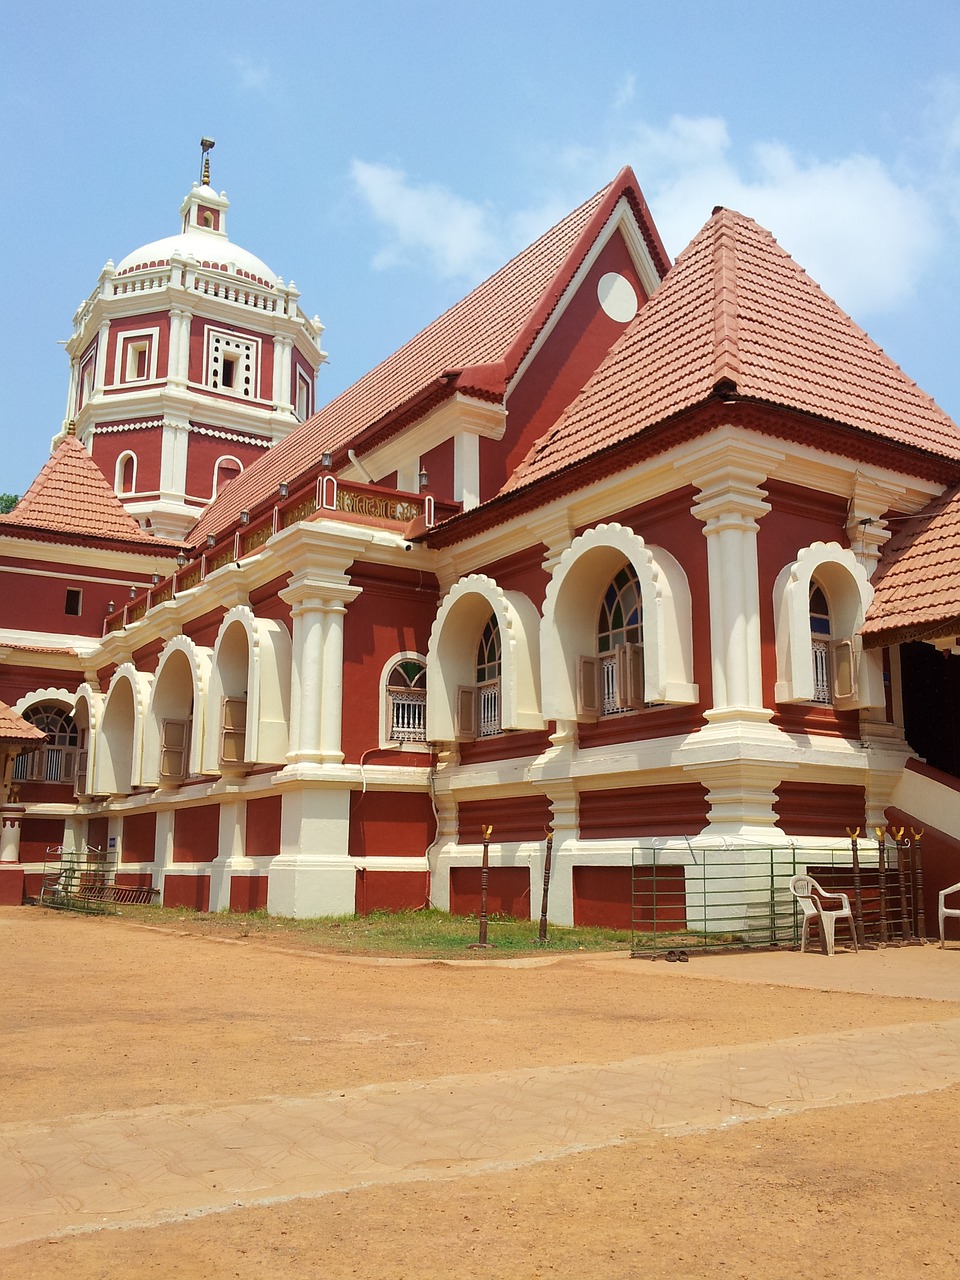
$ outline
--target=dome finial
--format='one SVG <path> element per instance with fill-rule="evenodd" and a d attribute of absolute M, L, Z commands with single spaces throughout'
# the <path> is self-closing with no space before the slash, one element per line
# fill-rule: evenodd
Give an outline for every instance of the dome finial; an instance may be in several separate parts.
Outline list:
<path fill-rule="evenodd" d="M 210 186 L 210 171 L 209 152 L 215 147 L 215 140 L 203 136 L 200 141 L 200 145 L 202 154 L 201 185 Z"/>

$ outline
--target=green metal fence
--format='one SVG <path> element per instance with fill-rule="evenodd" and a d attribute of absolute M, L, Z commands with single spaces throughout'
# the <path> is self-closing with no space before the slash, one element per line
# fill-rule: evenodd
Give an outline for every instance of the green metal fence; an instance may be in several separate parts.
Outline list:
<path fill-rule="evenodd" d="M 727 949 L 799 947 L 803 913 L 789 889 L 793 875 L 810 873 L 825 890 L 847 893 L 854 913 L 860 946 L 915 944 L 925 933 L 922 904 L 922 875 L 919 845 L 909 841 L 855 846 L 849 840 L 833 847 L 788 845 L 774 847 L 698 845 L 692 838 L 682 846 L 635 845 L 631 860 L 631 952 L 635 957 L 682 951 L 690 954 Z"/>

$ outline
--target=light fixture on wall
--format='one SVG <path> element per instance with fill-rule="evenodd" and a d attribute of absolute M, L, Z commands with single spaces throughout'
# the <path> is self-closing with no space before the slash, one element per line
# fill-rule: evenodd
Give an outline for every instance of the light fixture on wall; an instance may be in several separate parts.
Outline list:
<path fill-rule="evenodd" d="M 332 465 L 332 454 L 326 451 L 322 453 L 321 460 L 321 467 L 325 470 L 331 469 Z"/>
<path fill-rule="evenodd" d="M 152 585 L 156 586 L 160 583 L 161 579 L 161 575 L 158 573 L 154 573 L 151 578 Z"/>
<path fill-rule="evenodd" d="M 129 598 L 132 600 L 136 598 L 137 594 L 137 590 L 136 586 L 131 585 L 129 589 Z"/>
<path fill-rule="evenodd" d="M 250 523 L 250 512 L 246 510 L 241 511 L 239 516 L 240 524 L 245 526 Z"/>
<path fill-rule="evenodd" d="M 427 489 L 429 482 L 429 477 L 428 472 L 425 467 L 421 467 L 418 476 L 419 492 L 423 492 Z"/>
<path fill-rule="evenodd" d="M 206 543 L 207 549 L 212 549 L 216 544 L 216 535 L 212 534 L 207 535 Z"/>
<path fill-rule="evenodd" d="M 182 569 L 187 565 L 188 559 L 185 553 L 182 551 L 176 556 L 176 561 L 178 568 Z"/>
<path fill-rule="evenodd" d="M 112 614 L 115 610 L 115 603 L 112 599 L 107 602 L 107 615 Z"/>
<path fill-rule="evenodd" d="M 289 495 L 289 484 L 285 481 L 279 483 L 278 492 L 281 499 L 286 499 Z"/>

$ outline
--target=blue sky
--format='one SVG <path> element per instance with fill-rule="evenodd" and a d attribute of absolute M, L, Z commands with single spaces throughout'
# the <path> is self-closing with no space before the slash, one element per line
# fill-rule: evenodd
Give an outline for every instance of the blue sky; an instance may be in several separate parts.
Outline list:
<path fill-rule="evenodd" d="M 728 0 L 722 5 L 691 0 L 610 0 L 597 10 L 568 0 L 526 5 L 515 2 L 287 3 L 77 3 L 1 0 L 4 52 L 0 97 L 4 194 L 0 214 L 7 284 L 0 358 L 0 491 L 23 492 L 42 465 L 64 413 L 69 365 L 62 349 L 77 305 L 92 291 L 103 263 L 178 229 L 177 206 L 198 173 L 200 135 L 214 136 L 213 184 L 231 198 L 229 235 L 301 289 L 304 309 L 321 316 L 330 361 L 319 377 L 321 402 L 344 388 L 628 163 L 634 166 L 669 252 L 675 256 L 719 203 L 758 219 L 916 381 L 960 421 L 960 7 L 946 0 Z"/>

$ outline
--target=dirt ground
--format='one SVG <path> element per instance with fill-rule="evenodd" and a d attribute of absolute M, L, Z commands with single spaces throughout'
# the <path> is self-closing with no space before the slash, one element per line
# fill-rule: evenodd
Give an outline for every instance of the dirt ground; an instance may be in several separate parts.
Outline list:
<path fill-rule="evenodd" d="M 607 1063 L 648 1054 L 958 1017 L 957 1004 L 708 980 L 682 981 L 656 964 L 570 957 L 535 966 L 450 965 L 443 962 L 365 962 L 289 951 L 257 941 L 225 942 L 148 929 L 118 920 L 0 909 L 0 1123 L 40 1121 L 169 1103 L 226 1103 L 462 1073 L 564 1064 Z M 852 1277 L 913 1272 L 960 1278 L 960 1087 L 672 1137 L 656 1136 L 557 1160 L 475 1176 L 409 1182 L 220 1213 L 167 1225 L 64 1236 L 0 1250 L 0 1274 L 17 1280 L 158 1277 L 377 1277 L 382 1280 L 446 1277 L 680 1278 L 685 1277 Z"/>

